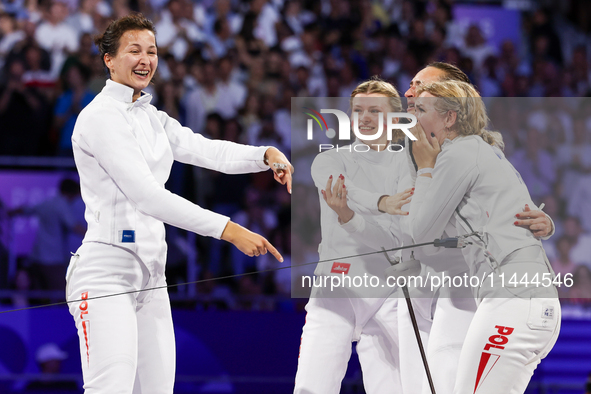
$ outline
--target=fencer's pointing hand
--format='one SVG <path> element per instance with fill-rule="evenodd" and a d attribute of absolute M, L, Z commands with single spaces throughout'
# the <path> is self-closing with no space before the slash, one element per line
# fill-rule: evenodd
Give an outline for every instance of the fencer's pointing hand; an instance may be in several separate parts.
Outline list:
<path fill-rule="evenodd" d="M 436 161 L 437 155 L 441 152 L 441 148 L 436 137 L 427 135 L 425 130 L 421 126 L 420 122 L 417 122 L 417 125 L 410 130 L 417 138 L 417 140 L 413 142 L 412 151 L 415 161 L 419 169 L 426 168 L 434 168 Z"/>
<path fill-rule="evenodd" d="M 221 239 L 231 243 L 237 247 L 242 252 L 250 257 L 263 255 L 269 252 L 280 262 L 284 261 L 282 256 L 270 242 L 262 236 L 251 231 L 231 221 L 229 221 L 222 234 Z"/>
<path fill-rule="evenodd" d="M 294 172 L 294 168 L 284 154 L 276 148 L 270 146 L 265 153 L 265 161 L 270 167 L 273 171 L 275 180 L 283 185 L 287 185 L 287 190 L 291 195 L 292 189 L 292 175 Z"/>
<path fill-rule="evenodd" d="M 540 210 L 531 210 L 528 204 L 526 203 L 524 211 L 515 215 L 517 219 L 514 224 L 521 227 L 529 229 L 535 237 L 542 238 L 547 236 L 552 233 L 553 228 L 552 223 L 548 216 L 544 212 Z"/>
<path fill-rule="evenodd" d="M 345 184 L 344 185 L 345 179 L 341 173 L 335 183 L 334 187 L 332 187 L 333 175 L 330 176 L 327 182 L 326 189 L 321 191 L 323 197 L 325 201 L 332 210 L 336 212 L 341 223 L 347 223 L 354 216 L 354 212 L 348 207 L 347 200 L 347 190 Z"/>
<path fill-rule="evenodd" d="M 387 213 L 391 215 L 408 215 L 410 212 L 402 211 L 402 207 L 410 202 L 411 198 L 414 193 L 414 188 L 410 188 L 391 196 L 384 196 L 379 200 L 378 205 L 378 209 L 382 212 Z"/>

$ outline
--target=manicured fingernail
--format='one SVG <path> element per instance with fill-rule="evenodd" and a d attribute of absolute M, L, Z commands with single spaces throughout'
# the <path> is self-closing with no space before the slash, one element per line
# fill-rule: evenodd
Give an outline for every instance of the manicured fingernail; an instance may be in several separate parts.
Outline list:
<path fill-rule="evenodd" d="M 514 215 L 518 218 L 520 217 L 520 214 L 518 214 Z"/>
<path fill-rule="evenodd" d="M 435 134 L 433 133 L 431 133 L 431 137 L 435 137 Z"/>
<path fill-rule="evenodd" d="M 415 189 L 416 188 L 412 188 L 413 192 Z"/>
<path fill-rule="evenodd" d="M 329 179 L 332 179 L 333 177 L 334 176 L 330 175 Z"/>
<path fill-rule="evenodd" d="M 516 221 L 515 220 L 514 225 L 518 225 L 518 222 Z"/>
<path fill-rule="evenodd" d="M 282 259 L 281 257 L 279 261 L 282 263 L 284 261 L 283 257 Z"/>
<path fill-rule="evenodd" d="M 345 187 L 344 183 L 342 187 L 345 188 Z"/>

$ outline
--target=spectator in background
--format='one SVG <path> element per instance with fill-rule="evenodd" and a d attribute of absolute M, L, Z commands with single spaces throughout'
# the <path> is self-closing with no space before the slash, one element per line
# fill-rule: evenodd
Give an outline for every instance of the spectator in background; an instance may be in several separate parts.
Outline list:
<path fill-rule="evenodd" d="M 36 353 L 36 360 L 40 369 L 41 375 L 38 379 L 28 384 L 26 388 L 27 391 L 43 393 L 46 394 L 57 393 L 61 394 L 67 392 L 80 392 L 76 382 L 69 380 L 64 380 L 60 379 L 61 367 L 61 363 L 68 358 L 68 354 L 60 349 L 55 343 L 48 343 L 40 346 Z"/>
<path fill-rule="evenodd" d="M 49 54 L 41 48 L 38 44 L 35 43 L 24 48 L 25 71 L 22 77 L 24 84 L 38 90 L 46 99 L 50 103 L 56 98 L 56 79 L 50 70 L 49 61 Z"/>
<path fill-rule="evenodd" d="M 408 51 L 412 53 L 419 63 L 420 64 L 428 64 L 428 60 L 435 49 L 433 45 L 429 40 L 426 33 L 425 27 L 425 23 L 421 20 L 418 19 L 413 22 L 412 27 L 410 38 L 408 42 Z"/>
<path fill-rule="evenodd" d="M 49 5 L 44 17 L 45 21 L 38 26 L 35 33 L 35 38 L 40 46 L 51 53 L 51 73 L 55 80 L 57 79 L 63 64 L 68 55 L 77 52 L 79 43 L 79 34 L 65 21 L 69 14 L 68 7 L 65 3 L 60 0 L 52 0 Z"/>
<path fill-rule="evenodd" d="M 573 281 L 573 285 L 569 289 L 567 297 L 571 299 L 572 302 L 579 302 L 584 303 L 588 302 L 591 297 L 591 268 L 585 265 L 578 265 L 575 269 L 572 277 Z"/>
<path fill-rule="evenodd" d="M 202 79 L 195 89 L 187 93 L 184 99 L 184 105 L 186 109 L 186 126 L 190 128 L 197 133 L 203 133 L 205 118 L 211 113 L 228 113 L 227 104 L 222 101 L 222 94 L 217 83 L 217 75 L 214 63 L 210 62 L 205 62 L 202 67 L 203 76 Z M 231 108 L 232 112 L 235 109 Z"/>
<path fill-rule="evenodd" d="M 90 75 L 90 70 L 78 62 L 73 62 L 63 72 L 63 84 L 65 91 L 58 97 L 54 112 L 55 116 L 54 121 L 54 126 L 59 132 L 59 136 L 58 155 L 72 157 L 72 144 L 71 139 L 76 121 L 81 110 L 89 104 L 96 95 L 87 88 Z"/>
<path fill-rule="evenodd" d="M 570 258 L 575 264 L 582 264 L 591 267 L 591 234 L 585 234 L 582 230 L 579 217 L 573 216 L 568 216 L 564 222 L 564 235 L 569 238 L 572 246 Z"/>
<path fill-rule="evenodd" d="M 591 71 L 589 67 L 589 63 L 587 57 L 587 50 L 585 46 L 579 46 L 573 51 L 572 64 L 573 80 L 575 95 L 582 96 L 586 95 L 589 96 L 590 92 Z"/>
<path fill-rule="evenodd" d="M 217 59 L 227 55 L 229 50 L 233 49 L 235 46 L 233 37 L 227 19 L 217 19 L 214 24 L 213 33 L 209 35 L 207 42 L 206 56 L 205 57 L 211 60 Z"/>
<path fill-rule="evenodd" d="M 250 71 L 255 64 L 255 60 L 265 53 L 268 49 L 268 48 L 264 41 L 254 34 L 255 26 L 257 15 L 249 11 L 244 17 L 241 30 L 239 34 L 236 38 L 236 47 L 238 54 L 238 58 L 241 66 Z M 256 0 L 260 2 L 265 0 Z"/>
<path fill-rule="evenodd" d="M 47 132 L 48 124 L 49 103 L 40 93 L 38 88 L 30 85 L 26 85 L 23 79 L 25 69 L 23 61 L 16 59 L 8 65 L 8 73 L 5 84 L 0 89 L 0 155 L 35 155 L 40 153 L 41 145 Z"/>
<path fill-rule="evenodd" d="M 264 206 L 261 200 L 261 192 L 253 188 L 248 188 L 244 197 L 244 208 L 233 215 L 230 219 L 241 226 L 246 226 L 254 232 L 268 237 L 270 233 L 277 225 L 277 219 L 274 213 L 268 206 Z M 242 274 L 256 268 L 257 262 L 263 256 L 250 257 L 243 254 L 236 248 L 232 248 L 232 260 L 234 274 Z"/>
<path fill-rule="evenodd" d="M 59 191 L 56 195 L 35 206 L 18 208 L 10 212 L 13 215 L 35 215 L 39 221 L 37 232 L 30 258 L 29 272 L 31 277 L 33 289 L 52 290 L 64 290 L 66 271 L 69 260 L 69 253 L 67 249 L 67 238 L 68 232 L 75 232 L 84 235 L 85 229 L 83 224 L 77 222 L 71 208 L 75 199 L 80 198 L 80 189 L 78 183 L 70 179 L 65 179 L 60 182 Z"/>
<path fill-rule="evenodd" d="M 97 5 L 99 2 L 99 0 L 80 0 L 80 6 L 76 12 L 68 17 L 66 21 L 78 34 L 78 38 L 80 38 L 82 34 L 95 34 L 97 31 L 94 25 L 93 15 L 97 10 Z"/>
<path fill-rule="evenodd" d="M 5 67 L 10 64 L 13 60 L 17 59 L 22 61 L 25 60 L 25 52 L 30 46 L 39 47 L 35 37 L 37 25 L 31 21 L 26 19 L 19 22 L 24 34 L 24 37 L 13 45 L 12 49 L 6 57 Z M 41 53 L 40 68 L 44 70 L 49 71 L 51 67 L 51 58 L 49 53 L 43 49 L 41 49 Z M 28 65 L 26 69 L 29 69 Z"/>
<path fill-rule="evenodd" d="M 6 57 L 16 43 L 24 39 L 26 34 L 22 30 L 18 29 L 15 17 L 7 13 L 1 12 L 0 13 L 0 71 L 4 66 L 4 62 Z"/>
<path fill-rule="evenodd" d="M 539 58 L 545 58 L 550 60 L 557 65 L 562 65 L 562 53 L 560 40 L 553 27 L 549 17 L 548 10 L 539 8 L 534 13 L 532 19 L 531 30 L 529 35 L 530 43 L 530 49 L 533 54 Z"/>
<path fill-rule="evenodd" d="M 492 55 L 496 55 L 496 51 L 494 47 L 487 43 L 479 26 L 473 23 L 467 30 L 463 47 L 461 49 L 462 55 L 471 59 L 475 68 L 480 70 L 486 58 Z"/>
<path fill-rule="evenodd" d="M 29 306 L 29 297 L 28 292 L 31 288 L 31 279 L 26 269 L 18 269 L 13 280 L 11 301 L 14 308 L 24 308 Z"/>
<path fill-rule="evenodd" d="M 192 19 L 192 14 L 186 14 L 187 0 L 170 0 L 167 6 L 167 10 L 163 11 L 160 21 L 156 24 L 157 40 L 160 51 L 171 53 L 177 61 L 182 61 L 191 50 L 195 46 L 204 42 L 206 37 L 197 24 Z"/>
<path fill-rule="evenodd" d="M 182 124 L 185 124 L 185 117 L 184 108 L 181 102 L 178 86 L 171 81 L 166 81 L 159 84 L 157 93 L 158 100 L 156 104 L 155 103 L 156 108 L 165 112 Z"/>
<path fill-rule="evenodd" d="M 517 150 L 511 158 L 511 162 L 515 168 L 520 174 L 528 188 L 529 192 L 533 199 L 540 198 L 548 194 L 552 193 L 554 183 L 557 177 L 554 162 L 554 157 L 541 146 L 540 139 L 542 138 L 541 132 L 531 126 L 527 134 L 527 143 L 524 148 Z"/>
<path fill-rule="evenodd" d="M 224 119 L 229 119 L 234 118 L 238 115 L 238 111 L 243 107 L 247 96 L 247 91 L 243 84 L 242 84 L 232 79 L 234 68 L 234 66 L 231 58 L 227 56 L 220 58 L 217 62 L 217 76 L 219 77 L 216 83 L 216 89 L 219 93 L 219 101 L 223 105 L 217 105 L 217 110 Z"/>
<path fill-rule="evenodd" d="M 576 264 L 574 264 L 570 257 L 570 253 L 572 248 L 571 240 L 566 236 L 561 236 L 556 242 L 556 248 L 558 252 L 557 257 L 551 260 L 551 264 L 556 274 L 560 274 L 562 278 L 568 273 L 573 273 L 576 267 Z"/>
<path fill-rule="evenodd" d="M 280 20 L 280 16 L 273 4 L 267 0 L 250 0 L 250 10 L 256 21 L 253 28 L 253 35 L 264 42 L 269 49 L 277 44 L 277 36 L 275 26 Z"/>
<path fill-rule="evenodd" d="M 557 152 L 556 159 L 562 171 L 562 187 L 561 196 L 567 199 L 569 212 L 572 207 L 579 205 L 577 201 L 571 202 L 575 196 L 574 191 L 578 184 L 583 183 L 585 175 L 591 174 L 591 142 L 589 138 L 589 133 L 587 125 L 587 114 L 582 111 L 573 116 L 573 140 L 570 142 L 566 142 L 558 147 Z"/>
<path fill-rule="evenodd" d="M 210 34 L 215 31 L 215 25 L 217 20 L 222 20 L 226 21 L 232 36 L 234 36 L 239 32 L 242 25 L 242 15 L 239 14 L 232 11 L 232 5 L 231 0 L 216 0 L 211 7 L 203 17 L 206 32 Z"/>
<path fill-rule="evenodd" d="M 579 216 L 583 228 L 587 233 L 591 233 L 591 171 L 588 171 L 585 175 L 581 176 L 574 186 L 572 193 L 568 193 L 567 196 L 568 200 L 567 213 L 572 216 Z"/>

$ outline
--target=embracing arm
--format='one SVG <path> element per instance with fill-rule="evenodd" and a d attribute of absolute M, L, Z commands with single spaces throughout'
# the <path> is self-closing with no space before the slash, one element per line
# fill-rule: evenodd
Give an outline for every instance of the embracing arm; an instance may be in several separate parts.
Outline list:
<path fill-rule="evenodd" d="M 418 176 L 415 185 L 415 192 L 410 205 L 410 214 L 408 220 L 411 234 L 415 242 L 430 242 L 442 235 L 456 208 L 462 200 L 478 172 L 477 168 L 467 155 L 457 155 L 451 154 L 439 156 L 431 177 Z"/>
<path fill-rule="evenodd" d="M 343 163 L 337 159 L 328 155 L 318 155 L 315 160 L 312 166 L 312 176 L 316 185 L 321 192 L 323 199 L 320 204 L 326 203 L 338 216 L 339 224 L 345 230 L 359 241 L 372 248 L 379 250 L 380 247 L 390 247 L 393 245 L 400 245 L 400 240 L 394 235 L 400 233 L 390 228 L 386 228 L 372 220 L 366 220 L 363 215 L 353 211 L 348 206 L 352 202 L 346 198 L 349 192 L 349 180 L 344 188 L 345 178 L 340 176 L 345 170 Z M 393 222 L 398 223 L 397 219 L 393 219 Z"/>
<path fill-rule="evenodd" d="M 534 236 L 543 240 L 549 239 L 555 232 L 554 222 L 550 216 L 541 210 L 531 210 L 529 206 L 526 204 L 523 212 L 516 214 L 517 222 L 516 220 L 516 225 L 530 230 Z"/>

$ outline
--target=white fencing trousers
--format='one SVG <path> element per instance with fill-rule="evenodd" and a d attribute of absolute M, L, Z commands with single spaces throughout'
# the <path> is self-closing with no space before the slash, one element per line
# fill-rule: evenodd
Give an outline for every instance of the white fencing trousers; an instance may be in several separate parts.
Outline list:
<path fill-rule="evenodd" d="M 468 330 L 476 310 L 476 303 L 469 288 L 459 288 L 449 292 L 441 292 L 437 300 L 427 348 L 427 356 L 434 385 L 437 394 L 452 394 L 455 384 L 461 352 Z M 432 394 L 428 385 L 424 385 L 422 394 Z M 450 295 L 464 296 L 467 298 L 449 298 Z M 460 292 L 461 290 L 465 294 L 455 294 Z"/>
<path fill-rule="evenodd" d="M 365 391 L 369 394 L 397 394 L 402 392 L 400 381 L 397 332 L 397 318 L 396 309 L 398 302 L 397 298 L 381 299 L 353 298 L 317 298 L 311 298 L 306 306 L 307 314 L 302 336 L 294 392 L 296 394 L 335 394 L 339 393 L 351 353 L 352 341 L 358 340 L 357 351 L 362 370 Z"/>
<path fill-rule="evenodd" d="M 79 336 L 85 394 L 171 394 L 173 390 L 175 369 L 175 344 L 170 305 L 166 288 L 162 289 L 70 303 L 69 309 L 74 318 Z M 166 285 L 164 277 L 153 279 L 141 261 L 132 252 L 107 244 L 89 242 L 82 245 L 71 261 L 67 281 L 67 300 L 85 299 L 111 294 L 127 292 L 149 287 Z"/>
<path fill-rule="evenodd" d="M 561 311 L 558 298 L 486 298 L 479 305 L 468 332 L 461 354 L 454 394 L 523 394 L 537 365 L 549 352 L 556 342 L 560 328 Z"/>
<path fill-rule="evenodd" d="M 414 331 L 407 303 L 402 295 L 402 291 L 398 291 L 398 296 L 400 294 L 398 312 L 398 331 L 400 346 L 400 367 L 402 391 L 404 394 L 421 393 L 424 387 L 429 388 L 427 377 Z M 411 298 L 412 303 L 420 334 L 424 349 L 427 349 L 432 324 L 431 313 L 431 309 L 434 302 L 433 298 Z"/>

